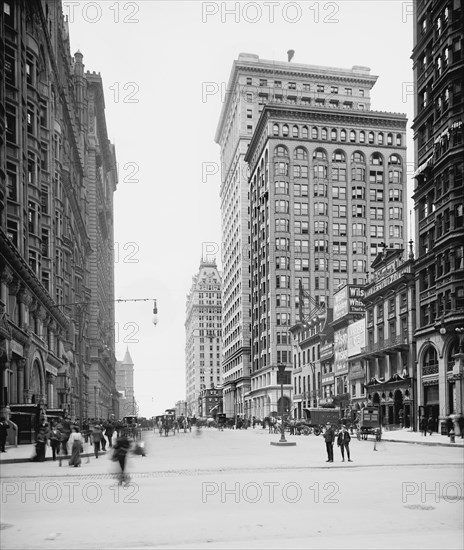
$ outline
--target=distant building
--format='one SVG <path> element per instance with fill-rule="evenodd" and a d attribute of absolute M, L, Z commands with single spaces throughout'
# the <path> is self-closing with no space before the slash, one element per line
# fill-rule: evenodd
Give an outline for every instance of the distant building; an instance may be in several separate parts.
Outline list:
<path fill-rule="evenodd" d="M 186 314 L 185 329 L 186 333 L 185 356 L 187 416 L 199 416 L 199 398 L 201 390 L 213 389 L 221 386 L 222 379 L 221 374 L 221 336 L 222 316 L 221 293 L 221 277 L 216 265 L 216 261 L 203 259 L 200 264 L 199 271 L 192 279 L 192 285 L 186 301 Z"/>
<path fill-rule="evenodd" d="M 120 395 L 119 400 L 119 417 L 121 418 L 125 416 L 138 416 L 138 408 L 135 397 L 134 388 L 134 364 L 128 349 L 127 347 L 123 361 L 116 361 L 116 388 Z"/>
<path fill-rule="evenodd" d="M 209 389 L 204 389 L 200 391 L 200 395 L 198 399 L 198 416 L 203 418 L 214 417 L 223 412 L 222 388 L 211 388 Z"/>
<path fill-rule="evenodd" d="M 417 403 L 421 415 L 433 418 L 435 429 L 440 429 L 449 413 L 464 414 L 464 374 L 460 351 L 460 342 L 464 327 L 464 196 L 463 79 L 464 67 L 463 38 L 464 16 L 461 1 L 424 0 L 414 3 L 414 47 L 412 56 L 414 67 L 415 113 L 413 126 L 415 143 L 415 187 L 414 191 L 416 260 L 415 264 L 417 329 L 415 335 L 417 349 L 418 379 Z"/>

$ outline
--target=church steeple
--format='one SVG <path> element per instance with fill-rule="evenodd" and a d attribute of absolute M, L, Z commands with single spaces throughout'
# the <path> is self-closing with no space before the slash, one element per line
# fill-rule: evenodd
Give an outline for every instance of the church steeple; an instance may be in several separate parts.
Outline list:
<path fill-rule="evenodd" d="M 122 364 L 129 365 L 134 365 L 131 356 L 129 352 L 128 346 L 127 346 L 125 355 L 122 361 Z"/>

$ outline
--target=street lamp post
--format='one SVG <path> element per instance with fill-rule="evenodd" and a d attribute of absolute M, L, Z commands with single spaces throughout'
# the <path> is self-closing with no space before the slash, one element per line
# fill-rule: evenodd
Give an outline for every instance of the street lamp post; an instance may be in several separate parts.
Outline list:
<path fill-rule="evenodd" d="M 76 319 L 78 326 L 77 349 L 77 356 L 79 360 L 79 424 L 82 430 L 83 421 L 85 411 L 83 385 L 84 381 L 84 355 L 82 349 L 85 337 L 84 332 L 85 325 L 84 320 L 85 309 L 87 305 L 96 304 L 96 301 L 81 301 L 83 302 L 63 303 L 58 303 L 51 307 L 65 307 L 76 306 Z M 153 301 L 153 314 L 152 323 L 156 326 L 158 322 L 158 317 L 157 300 L 152 298 L 140 298 L 138 299 L 125 299 L 103 300 L 104 303 L 137 302 Z M 95 414 L 97 417 L 97 411 L 96 386 L 94 386 L 95 396 Z"/>
<path fill-rule="evenodd" d="M 281 390 L 281 436 L 279 442 L 271 441 L 271 445 L 278 446 L 295 446 L 297 442 L 290 442 L 285 439 L 285 435 L 284 412 L 284 397 L 283 390 L 284 376 L 286 368 L 287 367 L 283 364 L 278 363 L 278 375 L 280 376 Z"/>

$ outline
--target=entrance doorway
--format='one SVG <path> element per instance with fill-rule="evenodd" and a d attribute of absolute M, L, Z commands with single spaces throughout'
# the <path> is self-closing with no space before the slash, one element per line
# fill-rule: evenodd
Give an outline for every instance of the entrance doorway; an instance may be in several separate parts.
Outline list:
<path fill-rule="evenodd" d="M 403 399 L 403 395 L 401 391 L 400 390 L 396 390 L 394 394 L 394 424 L 401 424 L 403 425 L 404 420 Z"/>

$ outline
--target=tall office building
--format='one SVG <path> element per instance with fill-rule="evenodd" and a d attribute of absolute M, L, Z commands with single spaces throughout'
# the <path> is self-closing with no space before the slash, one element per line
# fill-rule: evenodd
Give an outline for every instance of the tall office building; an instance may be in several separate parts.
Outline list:
<path fill-rule="evenodd" d="M 185 324 L 186 336 L 185 355 L 187 416 L 199 416 L 199 401 L 202 390 L 220 387 L 222 382 L 221 371 L 221 325 L 222 321 L 221 290 L 221 276 L 217 268 L 216 261 L 202 259 L 198 272 L 192 279 L 192 285 L 186 301 L 186 319 Z"/>
<path fill-rule="evenodd" d="M 116 187 L 116 168 L 114 150 L 107 137 L 101 76 L 84 70 L 82 53 L 71 56 L 68 24 L 62 13 L 61 2 L 4 1 L 0 16 L 0 62 L 3 77 L 0 88 L 0 269 L 1 275 L 0 330 L 2 405 L 19 425 L 19 441 L 27 441 L 33 432 L 32 419 L 38 406 L 49 414 L 67 414 L 74 420 L 92 415 L 93 385 L 98 386 L 101 397 L 101 416 L 106 417 L 114 413 L 117 401 L 114 377 L 114 342 L 112 230 L 113 193 Z"/>
<path fill-rule="evenodd" d="M 234 63 L 216 137 L 221 146 L 223 177 L 221 191 L 224 279 L 223 287 L 224 397 L 225 412 L 230 415 L 230 392 L 243 414 L 263 417 L 277 410 L 278 390 L 275 367 L 280 362 L 290 365 L 292 356 L 288 329 L 296 320 L 299 280 L 317 303 L 325 302 L 328 306 L 334 289 L 345 282 L 363 285 L 370 263 L 382 242 L 388 241 L 389 246 L 403 247 L 406 235 L 405 115 L 370 111 L 370 91 L 376 80 L 368 68 L 355 66 L 351 69 L 340 69 L 258 59 L 257 55 L 241 54 Z M 251 354 L 252 371 L 248 369 Z M 239 383 L 245 389 L 239 394 Z"/>
<path fill-rule="evenodd" d="M 308 312 L 315 307 L 333 308 L 333 292 L 342 284 L 362 285 L 366 282 L 370 264 L 385 241 L 391 248 L 403 248 L 406 236 L 406 159 L 405 138 L 406 120 L 405 115 L 371 111 L 369 96 L 376 79 L 367 68 L 339 69 L 306 65 L 297 68 L 302 73 L 300 95 L 293 75 L 279 76 L 277 91 L 274 80 L 266 83 L 273 91 L 273 100 L 264 107 L 245 159 L 250 165 L 251 255 L 251 272 L 253 335 L 252 344 L 252 385 L 249 400 L 252 415 L 263 417 L 278 410 L 279 387 L 277 383 L 277 364 L 282 363 L 288 366 L 287 384 L 290 392 L 292 356 L 288 330 L 299 318 L 300 283 L 307 296 L 301 308 Z M 315 356 L 316 370 L 321 357 Z"/>
<path fill-rule="evenodd" d="M 464 333 L 464 223 L 463 207 L 464 199 L 463 166 L 464 151 L 463 140 L 463 74 L 464 70 L 462 30 L 464 23 L 461 0 L 447 1 L 422 0 L 414 3 L 414 44 L 413 55 L 415 88 L 416 92 L 414 130 L 416 165 L 414 199 L 416 215 L 415 237 L 417 258 L 415 263 L 417 328 L 416 333 L 418 396 L 419 414 L 433 417 L 436 429 L 448 413 L 463 413 L 463 399 L 462 340 Z"/>

